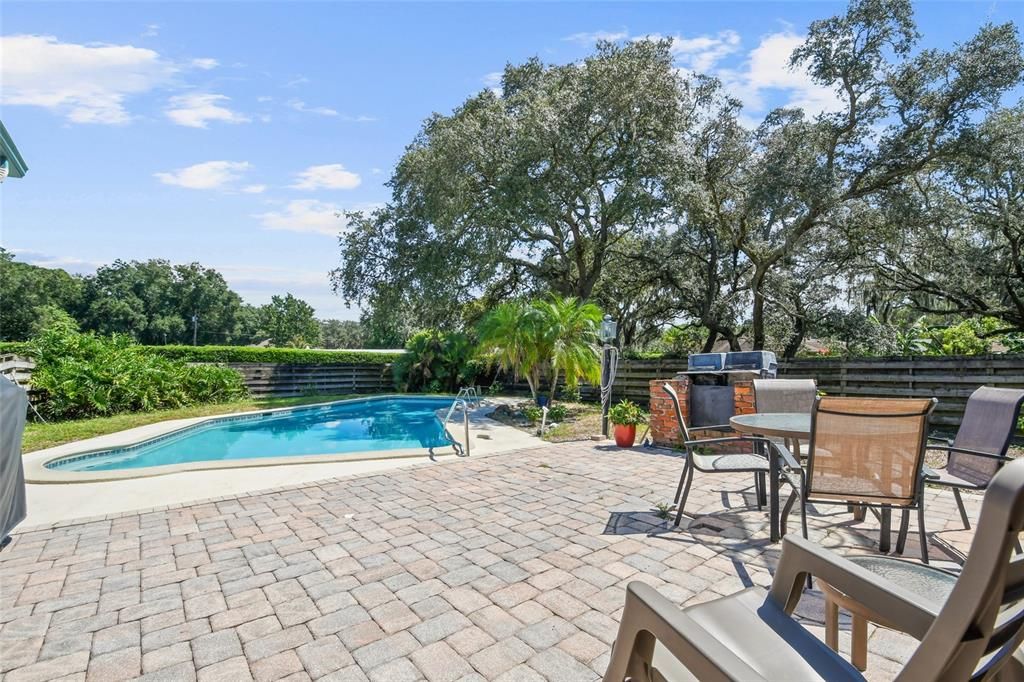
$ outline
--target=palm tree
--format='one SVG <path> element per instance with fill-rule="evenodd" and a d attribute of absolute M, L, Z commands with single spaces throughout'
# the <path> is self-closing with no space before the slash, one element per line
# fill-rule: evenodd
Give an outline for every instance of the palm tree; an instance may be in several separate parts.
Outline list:
<path fill-rule="evenodd" d="M 502 371 L 512 373 L 514 378 L 523 375 L 529 386 L 532 397 L 536 399 L 539 386 L 541 359 L 538 353 L 538 315 L 534 308 L 521 301 L 509 301 L 497 305 L 481 322 L 478 329 L 480 355 Z"/>
<path fill-rule="evenodd" d="M 602 315 L 601 311 L 595 304 L 582 301 L 574 297 L 562 297 L 552 296 L 545 300 L 535 301 L 531 307 L 537 312 L 539 333 L 538 338 L 538 356 L 548 364 L 551 374 L 549 402 L 553 402 L 560 374 L 564 375 L 567 385 L 576 387 L 582 378 L 597 384 L 600 380 L 600 364 L 597 349 L 598 331 Z"/>

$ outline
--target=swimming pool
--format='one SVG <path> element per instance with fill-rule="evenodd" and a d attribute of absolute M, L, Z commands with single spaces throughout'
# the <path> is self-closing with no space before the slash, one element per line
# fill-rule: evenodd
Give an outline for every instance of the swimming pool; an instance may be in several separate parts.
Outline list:
<path fill-rule="evenodd" d="M 452 445 L 435 413 L 451 404 L 451 398 L 389 397 L 371 398 L 212 419 L 132 446 L 59 458 L 45 463 L 47 469 L 71 472 L 96 472 L 242 460 L 333 455 L 358 452 L 437 448 Z"/>

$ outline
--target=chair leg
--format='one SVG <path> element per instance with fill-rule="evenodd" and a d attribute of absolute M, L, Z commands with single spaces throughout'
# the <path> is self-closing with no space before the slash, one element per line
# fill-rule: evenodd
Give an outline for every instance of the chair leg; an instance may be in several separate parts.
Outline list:
<path fill-rule="evenodd" d="M 787 533 L 788 517 L 796 500 L 797 492 L 792 490 L 782 509 L 780 516 L 780 531 L 783 536 Z"/>
<path fill-rule="evenodd" d="M 908 509 L 904 508 L 901 513 L 901 518 L 899 532 L 896 547 L 896 553 L 900 554 L 904 553 L 907 536 L 908 535 L 910 515 Z"/>
<path fill-rule="evenodd" d="M 922 500 L 918 509 L 918 521 L 920 540 L 922 563 L 929 564 L 928 553 L 928 539 L 926 533 L 924 517 L 924 505 Z"/>
<path fill-rule="evenodd" d="M 851 615 L 851 633 L 852 637 L 851 646 L 851 662 L 858 670 L 862 671 L 866 670 L 867 664 L 867 621 L 863 616 L 853 613 Z"/>
<path fill-rule="evenodd" d="M 965 529 L 970 529 L 971 527 L 964 503 L 959 488 L 952 488 L 955 500 L 957 504 L 962 521 Z"/>
<path fill-rule="evenodd" d="M 681 522 L 685 505 L 693 478 L 693 468 L 688 466 L 684 471 L 684 475 L 686 479 L 685 485 L 682 491 L 680 499 L 679 499 L 677 512 L 675 520 L 675 526 L 679 526 Z"/>
<path fill-rule="evenodd" d="M 879 553 L 889 553 L 891 546 L 891 507 L 887 505 L 881 507 L 880 514 L 881 528 L 880 532 Z"/>
<path fill-rule="evenodd" d="M 838 622 L 839 618 L 839 609 L 837 604 L 826 596 L 825 609 L 825 637 L 826 645 L 830 647 L 833 651 L 839 652 Z"/>
<path fill-rule="evenodd" d="M 755 489 L 757 497 L 757 505 L 759 510 L 761 510 L 767 502 L 766 483 L 766 478 L 764 472 L 757 472 L 754 474 L 755 478 Z"/>
<path fill-rule="evenodd" d="M 689 468 L 689 463 L 687 462 L 684 466 L 680 476 L 679 480 L 673 501 L 674 503 L 678 504 L 681 494 L 682 490 Z"/>

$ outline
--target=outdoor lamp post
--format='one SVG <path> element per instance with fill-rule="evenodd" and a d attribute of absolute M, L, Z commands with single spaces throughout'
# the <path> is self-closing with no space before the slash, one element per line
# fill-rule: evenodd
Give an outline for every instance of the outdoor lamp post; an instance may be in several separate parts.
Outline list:
<path fill-rule="evenodd" d="M 610 315 L 605 314 L 600 326 L 599 337 L 603 344 L 602 350 L 600 390 L 602 417 L 602 435 L 608 438 L 608 417 L 611 395 L 611 390 L 615 377 L 617 362 L 617 352 L 613 345 L 617 332 L 617 325 Z"/>

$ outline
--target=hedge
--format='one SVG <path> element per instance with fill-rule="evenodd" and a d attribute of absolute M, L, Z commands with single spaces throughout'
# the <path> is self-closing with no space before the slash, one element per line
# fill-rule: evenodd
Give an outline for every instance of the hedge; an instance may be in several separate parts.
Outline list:
<path fill-rule="evenodd" d="M 0 342 L 0 355 L 12 354 L 24 356 L 28 354 L 28 350 L 29 344 L 26 342 Z"/>
<path fill-rule="evenodd" d="M 171 345 L 169 346 L 146 346 L 147 350 L 164 357 L 192 362 L 243 363 L 300 364 L 322 365 L 333 364 L 374 364 L 385 365 L 393 362 L 403 354 L 391 353 L 342 350 L 312 350 L 288 348 L 268 348 L 245 346 L 197 346 Z"/>

